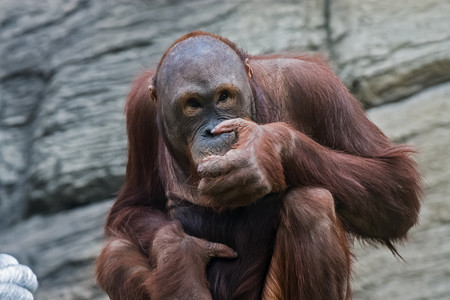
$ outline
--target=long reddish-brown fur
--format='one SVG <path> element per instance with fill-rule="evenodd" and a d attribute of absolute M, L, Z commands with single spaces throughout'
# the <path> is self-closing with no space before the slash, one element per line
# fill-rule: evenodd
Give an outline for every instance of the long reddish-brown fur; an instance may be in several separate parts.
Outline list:
<path fill-rule="evenodd" d="M 234 220 L 239 223 L 239 217 L 227 211 L 226 218 L 206 208 L 197 207 L 190 210 L 193 218 L 180 220 L 188 234 L 202 228 L 204 224 L 196 224 L 197 217 L 212 222 L 201 238 L 215 238 L 233 248 L 245 243 L 258 228 L 264 231 L 259 241 L 268 248 L 248 253 L 238 252 L 240 256 L 236 261 L 213 261 L 208 270 L 208 278 L 212 294 L 217 299 L 237 298 L 244 299 L 347 299 L 351 297 L 349 284 L 350 272 L 350 258 L 347 239 L 348 232 L 371 241 L 383 243 L 393 249 L 392 242 L 405 238 L 408 229 L 417 222 L 420 205 L 420 178 L 415 163 L 410 157 L 411 149 L 402 145 L 394 145 L 365 115 L 359 104 L 321 58 L 313 56 L 250 56 L 242 52 L 231 42 L 221 37 L 200 32 L 194 32 L 179 39 L 171 47 L 189 38 L 205 35 L 218 39 L 230 46 L 251 67 L 253 76 L 249 79 L 255 100 L 255 114 L 252 121 L 262 125 L 263 133 L 255 158 L 264 162 L 263 171 L 278 182 L 279 192 L 254 205 L 237 210 L 236 215 L 252 216 L 248 229 L 243 225 L 230 226 Z M 170 156 L 157 121 L 158 115 L 157 104 L 152 101 L 148 85 L 158 83 L 154 72 L 145 72 L 135 82 L 128 97 L 125 109 L 129 147 L 126 180 L 110 212 L 105 229 L 108 241 L 97 262 L 97 277 L 99 285 L 114 299 L 164 299 L 174 295 L 174 291 L 190 291 L 193 281 L 179 275 L 180 271 L 196 273 L 192 277 L 203 281 L 204 266 L 182 257 L 195 257 L 195 247 L 182 250 L 175 247 L 166 249 L 178 268 L 156 266 L 153 242 L 167 228 L 176 237 L 184 236 L 177 221 L 168 217 L 166 187 L 168 181 L 180 186 L 185 185 L 175 158 Z M 276 216 L 264 213 L 269 209 L 280 213 Z M 246 138 L 243 133 L 237 143 L 245 144 Z M 253 265 L 245 265 L 245 259 L 255 259 Z M 280 155 L 275 150 L 275 144 L 283 150 Z M 218 237 L 227 225 L 225 237 Z"/>

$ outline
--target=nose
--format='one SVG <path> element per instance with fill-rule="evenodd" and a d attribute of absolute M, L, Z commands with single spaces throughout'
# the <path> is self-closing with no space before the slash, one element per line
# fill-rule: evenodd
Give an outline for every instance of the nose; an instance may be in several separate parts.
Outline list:
<path fill-rule="evenodd" d="M 214 135 L 213 130 L 220 122 L 212 122 L 208 124 L 203 128 L 202 137 L 205 141 L 210 141 L 207 143 L 211 143 L 219 145 L 222 144 L 228 144 L 230 145 L 234 143 L 236 138 L 235 132 L 228 132 L 219 134 L 215 134 Z"/>
<path fill-rule="evenodd" d="M 215 127 L 218 124 L 209 124 L 205 127 L 204 127 L 202 135 L 203 139 L 207 140 L 210 142 L 208 143 L 220 144 L 224 143 L 227 144 L 231 144 L 235 141 L 236 136 L 234 132 L 230 132 L 218 134 L 215 134 L 212 132 Z"/>
<path fill-rule="evenodd" d="M 215 127 L 216 126 L 209 125 L 205 128 L 204 132 L 204 136 L 209 138 L 213 138 L 215 136 L 212 132 L 212 131 Z"/>

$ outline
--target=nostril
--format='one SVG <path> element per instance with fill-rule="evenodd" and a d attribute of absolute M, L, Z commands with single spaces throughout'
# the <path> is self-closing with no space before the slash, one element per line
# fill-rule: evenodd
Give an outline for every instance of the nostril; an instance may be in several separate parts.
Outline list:
<path fill-rule="evenodd" d="M 208 127 L 208 128 L 205 129 L 204 135 L 207 137 L 213 137 L 214 135 L 212 132 L 213 128 Z"/>

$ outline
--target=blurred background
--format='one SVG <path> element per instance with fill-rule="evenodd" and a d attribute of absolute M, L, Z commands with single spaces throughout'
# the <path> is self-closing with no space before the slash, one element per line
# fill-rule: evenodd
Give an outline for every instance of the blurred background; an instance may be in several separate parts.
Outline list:
<path fill-rule="evenodd" d="M 366 108 L 371 119 L 395 141 L 414 145 L 418 150 L 416 157 L 424 178 L 425 192 L 420 224 L 411 231 L 409 241 L 399 248 L 405 263 L 394 257 L 385 249 L 355 244 L 354 299 L 450 299 L 450 2 L 439 0 L 391 0 L 205 1 L 157 0 L 153 1 L 35 0 L 0 0 L 0 251 L 12 254 L 35 271 L 41 284 L 36 299 L 108 299 L 96 286 L 93 276 L 93 263 L 102 246 L 103 226 L 107 211 L 124 178 L 127 146 L 122 113 L 126 94 L 135 75 L 144 69 L 154 67 L 166 48 L 176 39 L 190 31 L 199 29 L 223 35 L 251 54 L 278 52 L 319 52 L 329 59 L 335 71 Z"/>

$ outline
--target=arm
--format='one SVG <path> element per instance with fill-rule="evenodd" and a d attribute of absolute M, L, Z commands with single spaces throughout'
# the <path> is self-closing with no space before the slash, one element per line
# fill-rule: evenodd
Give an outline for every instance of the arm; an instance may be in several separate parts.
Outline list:
<path fill-rule="evenodd" d="M 414 163 L 409 157 L 407 148 L 400 146 L 391 146 L 382 153 L 375 157 L 361 157 L 330 149 L 317 143 L 302 133 L 294 130 L 283 124 L 274 123 L 270 125 L 272 132 L 276 131 L 280 140 L 285 141 L 282 146 L 281 155 L 286 181 L 289 186 L 319 186 L 327 188 L 335 198 L 337 212 L 346 228 L 364 237 L 385 241 L 404 237 L 409 228 L 416 223 L 419 209 L 418 191 L 420 190 L 418 183 L 418 175 Z"/>
<path fill-rule="evenodd" d="M 296 58 L 263 59 L 251 61 L 254 75 L 253 82 L 260 90 L 257 100 L 257 107 L 279 108 L 272 113 L 275 117 L 258 120 L 263 125 L 241 120 L 227 121 L 215 127 L 216 134 L 234 130 L 240 137 L 233 150 L 222 157 L 207 158 L 199 167 L 199 174 L 203 178 L 199 186 L 200 191 L 205 197 L 203 202 L 210 203 L 212 197 L 216 203 L 240 206 L 256 200 L 269 192 L 283 191 L 286 187 L 305 186 L 321 186 L 329 189 L 335 199 L 337 212 L 346 229 L 366 238 L 387 242 L 404 237 L 407 231 L 417 220 L 420 207 L 419 196 L 421 191 L 420 178 L 414 162 L 409 156 L 410 150 L 404 146 L 392 144 L 385 136 L 365 115 L 359 104 L 327 66 L 315 58 Z M 249 179 L 254 183 L 247 198 L 230 204 L 234 190 L 242 190 L 242 182 Z M 228 192 L 214 195 L 216 187 L 225 185 Z M 286 123 L 269 123 L 282 120 Z"/>
<path fill-rule="evenodd" d="M 121 203 L 119 200 L 113 207 L 107 223 L 106 230 L 108 241 L 97 261 L 97 279 L 99 286 L 107 292 L 111 299 L 190 299 L 205 300 L 212 299 L 205 273 L 205 268 L 211 257 L 235 258 L 236 254 L 227 246 L 202 240 L 185 234 L 179 222 L 168 220 L 162 212 L 146 207 L 120 207 Z"/>
<path fill-rule="evenodd" d="M 151 242 L 159 228 L 167 226 L 170 224 L 163 214 L 155 210 L 151 210 L 145 207 L 136 206 L 124 207 L 116 200 L 108 218 L 105 230 L 107 242 L 96 262 L 97 267 L 96 274 L 98 285 L 108 294 L 111 299 L 149 299 L 151 290 L 144 284 L 151 278 L 153 266 L 149 254 L 149 250 Z"/>
<path fill-rule="evenodd" d="M 322 60 L 312 57 L 299 57 L 286 71 L 290 96 L 287 100 L 290 108 L 288 122 L 296 129 L 303 127 L 308 136 L 297 131 L 293 134 L 289 133 L 291 143 L 286 151 L 287 155 L 283 159 L 285 163 L 286 180 L 290 184 L 312 185 L 317 184 L 328 188 L 335 198 L 337 212 L 345 227 L 356 234 L 369 238 L 385 241 L 404 237 L 409 228 L 417 222 L 420 205 L 419 197 L 421 192 L 420 177 L 415 162 L 410 158 L 411 149 L 403 145 L 394 145 L 366 116 L 359 103 L 330 69 Z"/>

